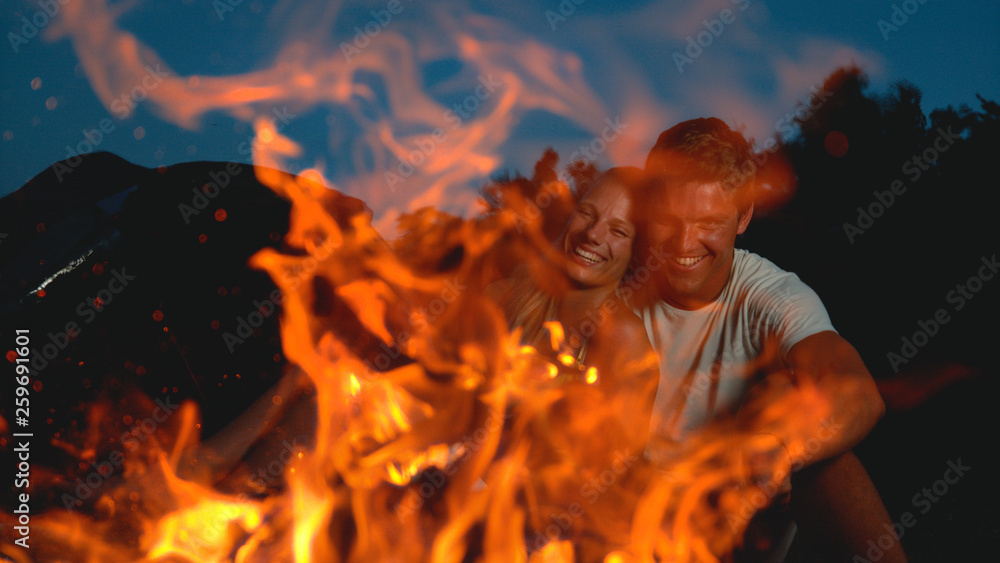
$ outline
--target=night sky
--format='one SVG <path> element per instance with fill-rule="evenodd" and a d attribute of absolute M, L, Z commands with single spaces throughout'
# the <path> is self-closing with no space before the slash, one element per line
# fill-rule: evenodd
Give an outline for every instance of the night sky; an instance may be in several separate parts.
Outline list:
<path fill-rule="evenodd" d="M 369 201 L 379 218 L 431 203 L 460 213 L 472 210 L 473 193 L 489 176 L 506 171 L 528 172 L 546 146 L 553 146 L 566 161 L 575 154 L 595 158 L 599 165 L 639 164 L 660 131 L 683 119 L 714 114 L 761 141 L 794 133 L 790 119 L 838 65 L 857 64 L 867 73 L 876 92 L 901 79 L 922 89 L 924 113 L 950 105 L 978 105 L 975 94 L 997 100 L 1000 10 L 995 2 L 922 0 L 835 3 L 741 0 L 662 2 L 533 1 L 529 2 L 416 2 L 395 0 L 355 3 L 184 0 L 180 2 L 72 0 L 4 0 L 1 17 L 7 40 L 2 52 L 0 195 L 7 195 L 54 161 L 106 149 L 146 168 L 198 160 L 252 161 L 253 122 L 262 116 L 302 150 L 277 162 L 294 173 L 315 166 L 332 186 Z"/>

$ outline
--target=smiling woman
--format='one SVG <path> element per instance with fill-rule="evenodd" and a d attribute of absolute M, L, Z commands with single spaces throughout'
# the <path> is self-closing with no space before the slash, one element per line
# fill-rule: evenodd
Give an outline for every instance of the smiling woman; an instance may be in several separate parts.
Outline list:
<path fill-rule="evenodd" d="M 632 204 L 626 184 L 618 179 L 614 173 L 610 173 L 586 193 L 573 212 L 562 238 L 564 252 L 568 256 L 567 275 L 578 288 L 597 288 L 602 292 L 613 291 L 614 286 L 622 279 L 630 262 L 636 231 L 630 215 Z"/>
<path fill-rule="evenodd" d="M 522 264 L 506 282 L 499 298 L 511 327 L 522 329 L 522 342 L 532 346 L 544 354 L 552 353 L 560 363 L 594 375 L 583 379 L 588 384 L 596 383 L 606 397 L 637 413 L 629 423 L 631 437 L 642 440 L 647 430 L 657 381 L 655 355 L 639 319 L 619 297 L 619 288 L 632 267 L 637 228 L 633 219 L 635 192 L 641 181 L 641 170 L 629 166 L 607 170 L 583 192 L 564 229 L 555 242 L 558 251 L 551 261 L 543 261 L 542 274 Z M 566 282 L 562 285 L 542 278 L 554 272 Z"/>
<path fill-rule="evenodd" d="M 640 170 L 628 167 L 610 169 L 596 179 L 581 195 L 554 245 L 561 251 L 541 264 L 542 274 L 524 265 L 516 269 L 499 294 L 510 324 L 523 330 L 523 342 L 537 346 L 550 338 L 544 325 L 550 321 L 559 321 L 565 334 L 568 346 L 579 360 L 583 360 L 586 344 L 608 320 L 610 310 L 618 311 L 611 318 L 626 323 L 631 315 L 616 294 L 616 290 L 631 265 L 636 235 L 635 223 L 632 218 L 632 187 L 638 182 Z M 564 283 L 542 283 L 542 279 L 554 270 Z"/>

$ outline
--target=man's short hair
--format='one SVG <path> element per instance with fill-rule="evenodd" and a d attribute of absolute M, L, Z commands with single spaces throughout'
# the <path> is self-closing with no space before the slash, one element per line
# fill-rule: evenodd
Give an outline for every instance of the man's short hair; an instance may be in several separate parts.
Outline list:
<path fill-rule="evenodd" d="M 757 169 L 750 143 L 740 133 L 729 128 L 722 120 L 715 118 L 699 118 L 682 122 L 663 132 L 647 157 L 646 172 L 673 182 L 719 183 L 726 190 L 734 191 L 747 206 L 752 202 L 752 188 Z"/>

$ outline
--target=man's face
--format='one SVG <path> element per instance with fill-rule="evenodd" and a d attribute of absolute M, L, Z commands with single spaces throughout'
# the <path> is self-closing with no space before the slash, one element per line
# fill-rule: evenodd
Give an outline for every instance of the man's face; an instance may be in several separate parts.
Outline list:
<path fill-rule="evenodd" d="M 752 207 L 741 215 L 735 195 L 725 190 L 718 184 L 687 183 L 670 185 L 662 189 L 650 206 L 647 233 L 649 246 L 667 259 L 664 266 L 654 273 L 654 279 L 660 298 L 682 309 L 697 309 L 714 300 L 723 289 L 730 275 L 736 236 L 744 232 L 752 214 Z"/>

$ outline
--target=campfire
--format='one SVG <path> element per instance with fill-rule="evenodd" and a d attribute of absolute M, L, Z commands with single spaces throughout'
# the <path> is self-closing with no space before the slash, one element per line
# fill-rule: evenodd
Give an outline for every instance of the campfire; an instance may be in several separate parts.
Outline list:
<path fill-rule="evenodd" d="M 681 443 L 636 443 L 623 428 L 631 415 L 628 406 L 609 399 L 601 384 L 609 374 L 563 362 L 561 327 L 554 325 L 549 351 L 522 345 L 518 330 L 511 331 L 489 289 L 514 263 L 537 261 L 551 251 L 548 214 L 572 205 L 572 180 L 557 173 L 543 181 L 547 204 L 541 210 L 537 198 L 510 195 L 503 208 L 486 214 L 472 195 L 458 195 L 461 184 L 494 169 L 497 149 L 519 117 L 541 107 L 567 117 L 604 115 L 572 61 L 565 66 L 537 43 L 527 42 L 516 52 L 459 32 L 454 38 L 461 57 L 481 70 L 480 88 L 449 115 L 415 84 L 390 83 L 399 129 L 422 127 L 427 136 L 396 134 L 387 118 L 365 132 L 404 164 L 381 175 L 360 174 L 344 187 L 329 182 L 321 165 L 291 175 L 289 161 L 305 151 L 281 129 L 311 103 L 373 98 L 371 91 L 350 77 L 359 68 L 381 75 L 408 74 L 389 40 L 352 52 L 354 68 L 313 58 L 303 44 L 288 45 L 272 69 L 235 78 L 181 77 L 157 65 L 157 56 L 114 25 L 111 11 L 100 2 L 70 2 L 56 31 L 78 41 L 83 66 L 106 105 L 131 109 L 141 101 L 155 105 L 167 119 L 188 128 L 208 112 L 224 110 L 254 123 L 249 142 L 257 178 L 291 203 L 290 225 L 281 250 L 262 249 L 250 263 L 267 272 L 280 292 L 281 340 L 290 368 L 280 389 L 262 397 L 279 411 L 302 409 L 309 423 L 301 440 L 290 439 L 271 449 L 266 474 L 252 473 L 244 459 L 225 459 L 201 433 L 195 405 L 183 402 L 163 425 L 137 440 L 114 478 L 84 502 L 32 516 L 32 553 L 40 561 L 348 561 L 607 561 L 726 561 L 744 544 L 744 534 L 755 513 L 774 504 L 803 444 L 782 444 L 761 429 L 780 424 L 818 427 L 829 413 L 819 396 L 806 387 L 741 421 L 722 420 Z M 610 139 L 628 124 L 657 120 L 579 118 L 612 151 Z M 119 418 L 114 403 L 93 404 L 90 433 L 112 432 L 102 421 Z M 116 97 L 129 77 L 152 73 L 141 99 Z M 343 207 L 336 187 L 363 193 L 378 211 Z M 93 441 L 67 442 L 60 445 L 83 461 L 93 459 Z M 395 185 L 412 177 L 414 187 L 403 211 L 392 198 Z M 811 421 L 788 416 L 802 401 L 814 405 Z M 260 436 L 249 429 L 236 437 L 252 449 Z M 253 112 L 288 98 L 290 110 Z M 132 400 L 152 413 L 156 401 L 136 396 Z M 442 211 L 443 203 L 470 213 L 462 217 Z M 388 238 L 381 234 L 397 226 L 401 234 Z M 635 138 L 652 138 L 648 131 L 635 131 Z"/>
<path fill-rule="evenodd" d="M 771 435 L 756 431 L 778 422 L 819 425 L 826 415 L 823 402 L 804 389 L 794 400 L 814 402 L 815 420 L 794 420 L 779 402 L 741 422 L 722 421 L 681 444 L 636 444 L 621 430 L 630 410 L 605 398 L 599 371 L 572 374 L 576 368 L 558 360 L 560 327 L 553 326 L 552 351 L 524 347 L 487 291 L 507 262 L 540 257 L 547 245 L 542 217 L 526 222 L 526 201 L 515 200 L 499 212 L 465 220 L 429 209 L 406 217 L 406 235 L 391 242 L 374 229 L 369 211 L 338 208 L 339 197 L 309 174 L 295 176 L 277 171 L 274 154 L 262 155 L 257 177 L 293 204 L 285 251 L 264 249 L 252 258 L 252 265 L 267 271 L 282 294 L 280 317 L 283 349 L 294 369 L 286 377 L 316 402 L 308 439 L 282 449 L 266 484 L 239 467 L 220 473 L 211 451 L 198 446 L 196 407 L 185 402 L 172 418 L 167 440 L 145 440 L 140 456 L 128 456 L 123 476 L 80 511 L 52 510 L 32 520 L 33 540 L 39 552 L 70 560 L 243 561 L 725 561 L 738 546 L 754 513 L 772 504 L 793 462 Z M 748 443 L 759 453 L 748 460 L 733 444 Z M 277 390 L 263 398 L 277 405 L 291 394 Z M 787 444 L 787 452 L 803 451 L 806 444 Z M 554 193 L 569 194 L 568 186 L 550 186 Z"/>

